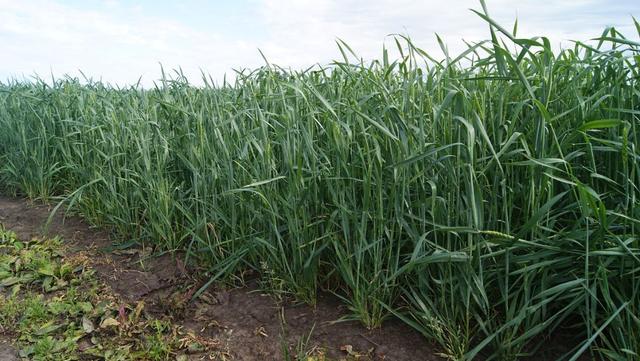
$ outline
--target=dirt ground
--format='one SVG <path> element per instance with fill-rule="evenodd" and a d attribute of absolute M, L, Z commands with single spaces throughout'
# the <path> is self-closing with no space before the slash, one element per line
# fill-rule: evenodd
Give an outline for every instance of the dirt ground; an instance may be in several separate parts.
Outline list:
<path fill-rule="evenodd" d="M 0 360 L 5 361 L 19 361 L 19 356 L 18 358 L 17 352 L 12 346 L 9 339 L 4 337 L 5 336 L 0 335 Z"/>
<path fill-rule="evenodd" d="M 387 360 L 438 360 L 434 347 L 415 331 L 398 321 L 388 321 L 381 329 L 367 330 L 356 322 L 334 322 L 346 313 L 344 306 L 332 295 L 320 295 L 317 306 L 313 308 L 307 305 L 281 304 L 271 297 L 260 292 L 255 285 L 233 289 L 211 287 L 197 301 L 189 303 L 190 297 L 203 281 L 193 276 L 194 272 L 184 268 L 179 256 L 166 254 L 155 258 L 142 249 L 131 249 L 109 252 L 103 250 L 113 244 L 105 232 L 90 227 L 77 217 L 63 218 L 59 212 L 54 218 L 46 235 L 50 237 L 59 235 L 69 242 L 72 252 L 83 253 L 89 258 L 99 278 L 107 284 L 124 299 L 134 304 L 141 300 L 145 302 L 147 310 L 157 316 L 171 315 L 174 322 L 204 338 L 234 360 L 282 360 L 283 345 L 288 345 L 293 352 L 301 338 L 311 337 L 306 349 L 322 348 L 331 359 L 338 359 L 357 354 L 370 356 L 362 359 Z M 0 223 L 17 234 L 21 240 L 43 235 L 43 227 L 50 213 L 49 207 L 34 204 L 26 200 L 0 197 Z M 0 337 L 0 360 L 18 360 L 16 353 L 7 340 Z"/>

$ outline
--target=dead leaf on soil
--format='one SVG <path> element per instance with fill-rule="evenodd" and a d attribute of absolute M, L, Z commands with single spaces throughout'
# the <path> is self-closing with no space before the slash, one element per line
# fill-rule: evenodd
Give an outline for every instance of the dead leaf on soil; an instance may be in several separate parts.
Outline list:
<path fill-rule="evenodd" d="M 120 325 L 120 322 L 113 318 L 110 317 L 105 319 L 100 323 L 100 328 L 116 327 Z"/>
<path fill-rule="evenodd" d="M 85 316 L 83 316 L 82 321 L 82 326 L 84 331 L 88 334 L 94 331 L 95 328 L 92 321 L 87 317 Z"/>

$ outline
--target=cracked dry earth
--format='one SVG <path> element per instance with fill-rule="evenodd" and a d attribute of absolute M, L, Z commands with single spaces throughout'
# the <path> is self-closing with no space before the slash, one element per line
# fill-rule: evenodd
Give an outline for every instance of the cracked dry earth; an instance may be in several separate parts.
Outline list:
<path fill-rule="evenodd" d="M 317 306 L 313 308 L 307 305 L 281 304 L 271 297 L 260 292 L 256 286 L 251 284 L 243 288 L 227 289 L 212 285 L 197 301 L 190 301 L 190 295 L 207 280 L 196 279 L 194 270 L 185 268 L 179 254 L 152 255 L 147 249 L 128 249 L 110 252 L 104 250 L 112 245 L 109 234 L 91 227 L 75 216 L 64 218 L 58 213 L 52 220 L 46 236 L 60 236 L 69 244 L 72 251 L 86 255 L 100 280 L 106 283 L 123 299 L 134 304 L 144 300 L 148 312 L 155 316 L 170 316 L 174 323 L 192 331 L 205 340 L 221 355 L 230 360 L 282 360 L 282 350 L 285 343 L 293 350 L 300 339 L 311 336 L 307 348 L 322 349 L 329 359 L 340 360 L 352 355 L 367 355 L 359 360 L 439 360 L 430 344 L 418 333 L 398 321 L 388 321 L 381 329 L 367 330 L 356 322 L 333 322 L 346 314 L 346 308 L 332 295 L 320 295 Z M 50 213 L 50 208 L 24 200 L 0 196 L 0 223 L 24 240 L 43 235 L 43 227 Z M 12 361 L 19 359 L 9 339 L 0 332 L 0 360 Z M 208 359 L 207 354 L 195 354 L 192 359 Z"/>

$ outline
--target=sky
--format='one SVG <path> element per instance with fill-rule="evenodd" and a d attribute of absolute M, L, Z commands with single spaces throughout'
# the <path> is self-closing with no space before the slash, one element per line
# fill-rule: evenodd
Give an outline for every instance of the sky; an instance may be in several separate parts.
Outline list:
<path fill-rule="evenodd" d="M 37 74 L 41 77 L 82 76 L 119 85 L 133 84 L 140 80 L 148 86 L 161 77 L 161 65 L 166 70 L 180 68 L 191 81 L 198 84 L 201 72 L 207 73 L 218 83 L 226 76 L 232 79 L 235 70 L 256 68 L 265 64 L 260 52 L 264 54 L 269 62 L 286 68 L 301 69 L 317 64 L 325 65 L 341 57 L 335 39 L 343 39 L 360 56 L 368 60 L 381 57 L 383 45 L 394 47 L 391 34 L 408 34 L 417 46 L 439 58 L 443 56 L 434 33 L 443 39 L 452 55 L 464 49 L 464 40 L 472 42 L 486 39 L 489 34 L 487 24 L 468 9 L 481 9 L 478 0 L 251 0 L 217 1 L 191 0 L 181 1 L 125 0 L 0 0 L 0 81 L 29 78 Z M 518 18 L 518 37 L 548 36 L 557 47 L 571 47 L 571 40 L 596 38 L 606 26 L 614 26 L 632 39 L 639 39 L 633 24 L 632 15 L 640 20 L 640 0 L 486 0 L 491 16 L 510 30 Z"/>

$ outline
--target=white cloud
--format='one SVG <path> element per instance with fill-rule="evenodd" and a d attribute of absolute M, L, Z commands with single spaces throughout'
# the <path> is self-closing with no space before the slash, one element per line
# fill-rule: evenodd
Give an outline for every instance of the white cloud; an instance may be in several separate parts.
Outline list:
<path fill-rule="evenodd" d="M 52 72 L 57 76 L 64 74 L 77 74 L 80 69 L 86 74 L 112 82 L 123 83 L 134 83 L 142 74 L 147 84 L 159 77 L 159 62 L 168 68 L 181 66 L 191 74 L 198 74 L 200 67 L 218 71 L 219 75 L 237 65 L 240 60 L 255 58 L 258 54 L 255 49 L 238 40 L 225 38 L 219 34 L 198 31 L 185 24 L 169 19 L 148 16 L 138 11 L 130 11 L 128 19 L 120 19 L 116 16 L 94 10 L 79 10 L 52 1 L 42 0 L 23 2 L 15 2 L 8 0 L 0 0 L 0 40 L 4 49 L 2 60 L 4 71 L 17 76 L 37 74 L 46 77 Z M 256 60 L 246 65 L 255 66 L 260 63 Z M 111 3 L 109 7 L 117 7 L 118 3 Z"/>
<path fill-rule="evenodd" d="M 487 25 L 467 9 L 480 7 L 476 0 L 449 1 L 367 0 L 258 0 L 255 19 L 245 19 L 241 27 L 248 21 L 260 24 L 261 34 L 234 36 L 235 29 L 215 31 L 194 26 L 189 21 L 178 18 L 147 15 L 142 7 L 113 0 L 106 1 L 104 6 L 92 9 L 71 7 L 55 0 L 36 0 L 25 2 L 0 0 L 0 43 L 4 44 L 0 78 L 14 75 L 38 73 L 46 77 L 51 71 L 58 76 L 65 73 L 76 74 L 78 69 L 90 75 L 121 84 L 134 82 L 143 74 L 146 85 L 159 76 L 159 61 L 167 68 L 181 66 L 192 80 L 198 80 L 200 67 L 219 80 L 232 69 L 261 66 L 262 62 L 257 49 L 262 49 L 271 62 L 287 67 L 300 68 L 319 63 L 325 64 L 340 56 L 335 43 L 337 37 L 346 41 L 362 56 L 369 59 L 380 55 L 383 42 L 392 47 L 387 35 L 391 33 L 407 33 L 423 49 L 441 55 L 433 33 L 438 32 L 446 41 L 453 54 L 465 47 L 460 39 L 473 41 L 487 38 Z M 509 29 L 518 15 L 520 36 L 547 35 L 556 41 L 594 37 L 607 25 L 622 25 L 624 31 L 633 33 L 630 14 L 640 10 L 640 5 L 631 5 L 631 1 L 609 2 L 590 0 L 561 1 L 551 0 L 541 5 L 539 1 L 488 0 L 491 15 Z M 201 11 L 196 5 L 186 11 Z"/>
<path fill-rule="evenodd" d="M 454 54 L 466 48 L 462 40 L 477 41 L 488 38 L 488 25 L 479 17 L 471 12 L 470 8 L 481 10 L 480 2 L 473 0 L 452 1 L 368 0 L 331 0 L 319 1 L 279 0 L 264 0 L 264 14 L 271 29 L 271 39 L 266 48 L 267 52 L 278 63 L 290 63 L 292 59 L 300 65 L 326 60 L 328 56 L 338 57 L 333 40 L 338 36 L 354 47 L 360 55 L 367 58 L 380 56 L 382 42 L 389 33 L 409 34 L 416 45 L 438 56 L 442 55 L 434 34 L 439 33 Z M 568 44 L 568 40 L 575 39 L 581 40 L 597 36 L 604 26 L 621 20 L 604 16 L 598 12 L 588 13 L 585 9 L 603 8 L 602 1 L 588 0 L 577 0 L 569 1 L 557 0 L 545 1 L 544 6 L 538 1 L 489 0 L 489 11 L 491 16 L 510 29 L 519 17 L 519 36 L 545 35 L 557 42 Z M 625 30 L 631 30 L 631 16 L 626 16 L 623 23 Z"/>

